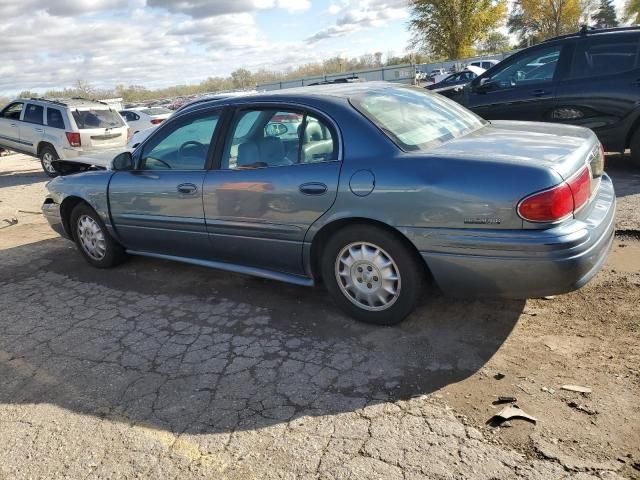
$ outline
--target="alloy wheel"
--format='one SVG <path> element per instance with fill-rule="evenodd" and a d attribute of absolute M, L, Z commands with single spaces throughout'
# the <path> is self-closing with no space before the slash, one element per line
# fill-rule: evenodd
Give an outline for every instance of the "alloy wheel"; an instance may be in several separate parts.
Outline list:
<path fill-rule="evenodd" d="M 394 304 L 400 295 L 401 279 L 399 270 L 394 260 L 386 251 L 372 243 L 364 242 L 356 242 L 348 245 L 339 252 L 335 265 L 335 276 L 342 293 L 354 304 L 360 308 L 370 311 L 379 311 L 388 309 Z"/>
<path fill-rule="evenodd" d="M 77 222 L 77 231 L 80 244 L 82 248 L 88 256 L 95 260 L 101 260 L 105 257 L 106 251 L 106 245 L 104 233 L 99 225 L 94 219 L 87 215 L 81 215 Z"/>

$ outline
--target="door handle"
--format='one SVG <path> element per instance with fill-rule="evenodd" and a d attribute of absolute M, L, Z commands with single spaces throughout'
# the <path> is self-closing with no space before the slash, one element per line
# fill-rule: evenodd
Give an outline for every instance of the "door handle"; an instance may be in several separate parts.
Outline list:
<path fill-rule="evenodd" d="M 17 124 L 13 123 L 12 124 L 11 122 L 10 127 L 17 127 Z"/>
<path fill-rule="evenodd" d="M 541 89 L 537 89 L 537 90 L 532 91 L 532 96 L 538 97 L 541 96 L 548 94 L 549 92 L 545 90 Z"/>
<path fill-rule="evenodd" d="M 198 187 L 194 184 L 190 183 L 184 183 L 177 186 L 177 191 L 182 194 L 192 194 L 196 192 Z"/>
<path fill-rule="evenodd" d="M 319 182 L 309 182 L 299 186 L 299 191 L 306 195 L 321 195 L 327 192 L 327 185 Z"/>

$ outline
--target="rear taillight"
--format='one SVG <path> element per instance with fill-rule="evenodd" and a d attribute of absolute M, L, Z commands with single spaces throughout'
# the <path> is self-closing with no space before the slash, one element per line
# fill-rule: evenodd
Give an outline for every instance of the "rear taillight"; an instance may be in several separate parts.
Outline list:
<path fill-rule="evenodd" d="M 156 125 L 157 125 L 163 122 L 163 119 L 151 119 L 151 124 Z"/>
<path fill-rule="evenodd" d="M 559 184 L 552 188 L 529 196 L 520 201 L 517 210 L 520 217 L 527 221 L 536 222 L 555 222 L 563 219 L 571 215 L 588 201 L 590 194 L 591 173 L 586 166 L 567 181 Z"/>
<path fill-rule="evenodd" d="M 132 132 L 131 128 L 128 128 L 127 131 L 127 142 L 131 139 L 133 135 L 132 136 Z"/>
<path fill-rule="evenodd" d="M 81 145 L 81 138 L 80 133 L 76 132 L 65 132 L 66 136 L 71 147 L 80 147 Z"/>

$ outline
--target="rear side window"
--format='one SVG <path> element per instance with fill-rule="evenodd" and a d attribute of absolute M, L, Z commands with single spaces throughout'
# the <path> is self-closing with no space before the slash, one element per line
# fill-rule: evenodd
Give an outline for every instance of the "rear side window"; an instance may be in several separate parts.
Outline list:
<path fill-rule="evenodd" d="M 350 99 L 355 108 L 382 130 L 396 144 L 405 151 L 412 151 L 430 149 L 481 127 L 487 123 L 476 115 L 458 104 L 442 96 L 428 93 L 422 89 L 410 87 L 377 90 L 361 94 Z"/>
<path fill-rule="evenodd" d="M 39 105 L 31 104 L 27 104 L 25 112 L 23 119 L 24 122 L 42 125 L 43 121 L 44 107 Z"/>
<path fill-rule="evenodd" d="M 49 127 L 63 129 L 65 128 L 64 121 L 62 114 L 60 110 L 48 107 L 47 110 L 47 124 Z"/>
<path fill-rule="evenodd" d="M 632 70 L 637 67 L 638 35 L 610 34 L 590 37 L 577 43 L 572 66 L 571 78 L 584 78 L 616 74 Z"/>
<path fill-rule="evenodd" d="M 526 51 L 514 60 L 505 65 L 503 68 L 499 68 L 488 80 L 493 88 L 504 89 L 552 81 L 554 77 L 562 49 L 561 44 L 544 48 L 537 48 L 532 51 Z"/>
<path fill-rule="evenodd" d="M 124 126 L 124 122 L 117 112 L 110 110 L 92 110 L 75 110 L 72 114 L 79 129 L 114 128 L 116 128 Z"/>

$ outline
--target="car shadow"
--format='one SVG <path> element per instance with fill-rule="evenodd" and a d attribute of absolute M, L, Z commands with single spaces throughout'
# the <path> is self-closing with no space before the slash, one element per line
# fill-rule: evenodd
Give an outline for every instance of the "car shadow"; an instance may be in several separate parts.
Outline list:
<path fill-rule="evenodd" d="M 86 265 L 69 241 L 54 239 L 0 251 L 0 402 L 6 404 L 52 403 L 71 411 L 179 433 L 213 433 L 260 428 L 307 416 L 336 415 L 370 405 L 425 395 L 475 374 L 496 353 L 517 323 L 525 301 L 452 300 L 428 289 L 418 311 L 397 327 L 378 327 L 358 323 L 338 312 L 322 288 L 307 288 L 165 261 L 136 258 L 113 270 L 98 270 Z"/>
<path fill-rule="evenodd" d="M 619 198 L 640 193 L 640 168 L 631 164 L 629 154 L 609 154 L 606 156 L 605 167 L 606 172 L 612 179 L 615 190 L 616 197 Z"/>
<path fill-rule="evenodd" d="M 32 171 L 0 171 L 0 188 L 28 185 L 44 182 L 50 180 L 41 170 L 34 170 Z"/>

